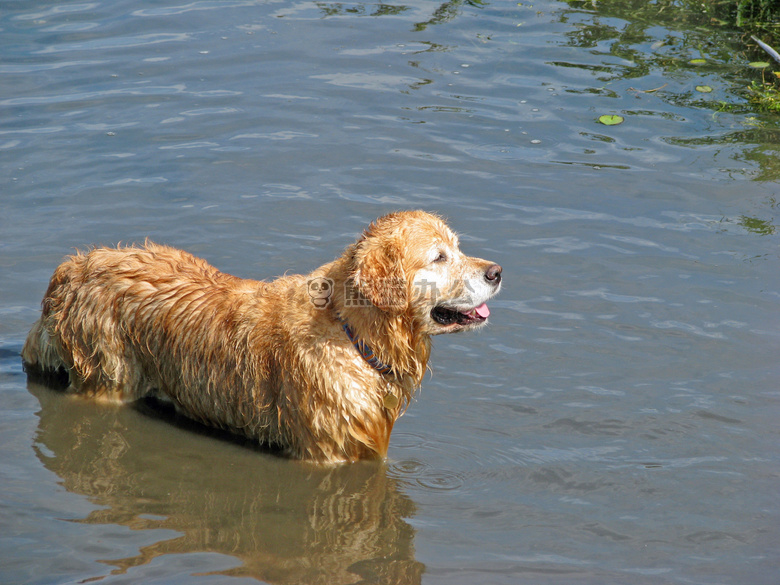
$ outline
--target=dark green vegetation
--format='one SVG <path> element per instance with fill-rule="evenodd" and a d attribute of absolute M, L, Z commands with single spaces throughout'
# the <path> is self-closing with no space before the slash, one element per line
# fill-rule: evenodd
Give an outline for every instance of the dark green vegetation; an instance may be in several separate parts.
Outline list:
<path fill-rule="evenodd" d="M 780 3 L 776 0 L 658 0 L 649 2 L 644 0 L 568 0 L 569 6 L 579 11 L 594 13 L 599 17 L 618 18 L 631 22 L 619 35 L 622 57 L 636 62 L 636 50 L 630 46 L 648 39 L 647 30 L 654 26 L 661 26 L 680 33 L 668 42 L 654 43 L 652 49 L 658 49 L 665 45 L 669 50 L 645 59 L 648 65 L 659 66 L 668 73 L 692 66 L 701 67 L 703 71 L 721 73 L 723 77 L 733 83 L 730 94 L 734 97 L 708 102 L 715 111 L 746 111 L 772 113 L 780 113 L 780 63 L 752 37 L 777 51 L 780 47 Z M 594 41 L 608 34 L 596 18 L 593 26 L 582 30 L 580 42 Z M 644 75 L 640 67 L 634 74 Z M 691 59 L 682 58 L 687 53 Z"/>

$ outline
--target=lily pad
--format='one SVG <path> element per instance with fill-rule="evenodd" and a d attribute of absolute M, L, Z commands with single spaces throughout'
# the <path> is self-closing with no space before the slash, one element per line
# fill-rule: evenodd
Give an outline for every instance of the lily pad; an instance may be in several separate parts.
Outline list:
<path fill-rule="evenodd" d="M 763 69 L 768 67 L 771 65 L 767 62 L 759 61 L 754 61 L 756 62 L 751 62 L 748 64 L 751 68 L 758 69 Z"/>
<path fill-rule="evenodd" d="M 694 59 L 690 59 L 689 63 L 695 65 L 702 65 L 707 63 L 706 59 L 698 58 Z"/>
<path fill-rule="evenodd" d="M 695 87 L 696 91 L 698 91 L 704 93 L 709 93 L 713 91 L 713 88 L 709 86 L 705 85 L 699 85 Z"/>
<path fill-rule="evenodd" d="M 611 126 L 612 125 L 617 125 L 623 123 L 624 119 L 621 115 L 603 115 L 598 118 L 599 122 L 605 125 Z"/>

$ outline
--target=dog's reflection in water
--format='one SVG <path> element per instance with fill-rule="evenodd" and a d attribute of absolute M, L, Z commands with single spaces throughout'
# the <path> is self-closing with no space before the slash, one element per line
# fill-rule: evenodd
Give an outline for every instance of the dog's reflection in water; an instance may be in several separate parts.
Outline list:
<path fill-rule="evenodd" d="M 44 466 L 59 476 L 68 491 L 86 496 L 97 508 L 82 521 L 91 524 L 116 524 L 135 529 L 168 529 L 176 531 L 176 537 L 164 530 L 164 538 L 122 559 L 95 559 L 115 567 L 113 573 L 124 573 L 164 555 L 212 552 L 236 557 L 241 565 L 218 573 L 255 578 L 268 583 L 337 584 L 367 582 L 409 584 L 420 583 L 424 565 L 414 560 L 413 529 L 404 519 L 414 515 L 414 504 L 402 491 L 383 462 L 373 461 L 337 466 L 317 466 L 262 453 L 182 419 L 171 420 L 171 415 L 144 405 L 141 410 L 101 404 L 59 392 L 31 381 L 28 387 L 42 405 L 35 449 Z"/>

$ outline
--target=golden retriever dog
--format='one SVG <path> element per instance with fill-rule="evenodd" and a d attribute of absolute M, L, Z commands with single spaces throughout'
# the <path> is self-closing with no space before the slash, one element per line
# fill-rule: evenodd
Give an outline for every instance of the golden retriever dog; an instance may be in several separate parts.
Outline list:
<path fill-rule="evenodd" d="M 475 329 L 487 323 L 489 311 L 485 303 L 501 289 L 501 267 L 493 262 L 466 256 L 459 250 L 458 238 L 439 217 L 422 211 L 404 211 L 378 218 L 340 257 L 306 275 L 287 275 L 272 281 L 247 280 L 224 273 L 184 251 L 147 242 L 143 247 L 99 248 L 70 256 L 56 269 L 43 300 L 41 318 L 33 325 L 21 353 L 28 374 L 68 374 L 68 391 L 102 400 L 131 402 L 149 397 L 173 404 L 178 412 L 207 425 L 225 429 L 278 449 L 291 457 L 327 463 L 386 457 L 392 425 L 408 405 L 425 372 L 433 335 Z"/>

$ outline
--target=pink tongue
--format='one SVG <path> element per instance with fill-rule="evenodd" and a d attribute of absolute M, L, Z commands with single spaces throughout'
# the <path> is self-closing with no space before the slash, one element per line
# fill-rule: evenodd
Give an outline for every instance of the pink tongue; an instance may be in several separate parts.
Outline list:
<path fill-rule="evenodd" d="M 489 316 L 490 312 L 488 306 L 484 303 L 479 306 L 475 308 L 475 311 L 479 317 L 483 318 L 487 318 Z"/>

